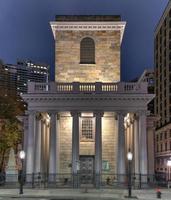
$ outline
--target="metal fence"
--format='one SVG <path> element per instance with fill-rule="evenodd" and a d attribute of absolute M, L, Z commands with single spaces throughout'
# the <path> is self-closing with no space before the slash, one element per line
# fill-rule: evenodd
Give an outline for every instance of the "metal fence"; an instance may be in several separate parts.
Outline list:
<path fill-rule="evenodd" d="M 27 188 L 85 188 L 83 187 L 92 188 L 127 188 L 128 184 L 128 174 L 111 174 L 107 173 L 98 175 L 96 174 L 86 174 L 88 175 L 77 173 L 79 174 L 54 174 L 40 173 L 26 174 L 22 174 L 22 178 L 20 174 L 10 174 L 0 173 L 0 188 L 6 187 L 11 188 L 15 188 L 21 184 L 21 177 L 22 179 L 22 184 Z M 143 174 L 131 174 L 131 184 L 133 189 L 140 189 L 144 188 L 151 187 L 151 188 L 160 186 L 161 187 L 168 187 L 169 182 L 165 174 L 141 175 Z"/>

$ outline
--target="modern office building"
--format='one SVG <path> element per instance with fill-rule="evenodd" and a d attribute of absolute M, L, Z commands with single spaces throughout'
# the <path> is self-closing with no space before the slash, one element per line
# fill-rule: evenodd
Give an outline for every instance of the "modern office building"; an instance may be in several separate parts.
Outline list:
<path fill-rule="evenodd" d="M 0 61 L 0 85 L 1 95 L 4 96 L 2 95 L 7 96 L 14 96 L 14 98 L 17 94 L 16 78 L 14 76 L 10 76 L 10 75 L 6 69 L 5 65 L 4 65 L 3 61 Z"/>
<path fill-rule="evenodd" d="M 155 115 L 159 117 L 159 119 L 156 125 L 155 144 L 155 168 L 156 172 L 163 174 L 167 174 L 168 170 L 167 164 L 167 160 L 171 157 L 171 2 L 170 0 L 156 28 L 155 33 L 155 40 L 154 38 L 155 44 L 154 50 L 155 62 L 155 92 L 156 96 L 155 101 Z"/>
<path fill-rule="evenodd" d="M 141 173 L 143 182 L 147 182 L 147 174 L 152 172 L 150 170 L 148 150 L 147 135 L 149 130 L 147 127 L 147 105 L 153 99 L 154 95 L 148 93 L 147 83 L 142 81 L 133 83 L 120 82 L 120 51 L 126 22 L 122 21 L 120 16 L 57 16 L 55 21 L 50 23 L 53 32 L 55 43 L 55 82 L 48 83 L 41 83 L 29 82 L 27 94 L 22 95 L 23 99 L 27 102 L 28 106 L 27 116 L 28 118 L 28 129 L 25 129 L 25 137 L 24 146 L 26 153 L 26 171 L 27 175 L 39 173 L 46 174 L 49 180 L 61 185 L 73 183 L 73 187 L 77 187 L 81 184 L 88 183 L 97 187 L 108 179 L 112 181 L 125 182 L 128 168 L 128 162 L 126 158 L 128 151 L 133 152 L 132 171 L 134 173 L 136 182 Z M 27 180 L 30 181 L 34 176 L 27 176 Z M 62 178 L 69 181 L 60 182 Z"/>
<path fill-rule="evenodd" d="M 27 83 L 31 81 L 38 82 L 44 82 L 48 81 L 49 77 L 49 66 L 46 64 L 39 63 L 33 62 L 29 60 L 19 60 L 18 59 L 17 64 L 5 64 L 4 67 L 7 72 L 8 72 L 12 86 L 16 88 L 17 94 L 18 95 L 20 95 L 27 92 Z"/>

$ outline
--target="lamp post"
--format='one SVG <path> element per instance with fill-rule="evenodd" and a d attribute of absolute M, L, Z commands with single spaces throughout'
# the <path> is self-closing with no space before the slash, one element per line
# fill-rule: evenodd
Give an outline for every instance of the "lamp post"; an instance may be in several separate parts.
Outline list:
<path fill-rule="evenodd" d="M 132 187 L 131 174 L 131 164 L 133 157 L 133 155 L 131 151 L 130 150 L 129 148 L 127 155 L 128 165 L 128 196 L 125 197 L 128 198 L 132 198 L 132 189 L 131 191 Z"/>
<path fill-rule="evenodd" d="M 169 183 L 171 179 L 170 175 L 171 165 L 171 158 L 168 160 L 167 160 L 168 174 L 168 189 L 170 187 Z"/>
<path fill-rule="evenodd" d="M 19 156 L 21 160 L 21 165 L 22 163 L 21 168 L 21 170 L 19 172 L 19 177 L 20 187 L 19 194 L 23 194 L 23 184 L 24 180 L 23 173 L 23 165 L 25 157 L 25 153 L 22 149 L 19 153 Z"/>

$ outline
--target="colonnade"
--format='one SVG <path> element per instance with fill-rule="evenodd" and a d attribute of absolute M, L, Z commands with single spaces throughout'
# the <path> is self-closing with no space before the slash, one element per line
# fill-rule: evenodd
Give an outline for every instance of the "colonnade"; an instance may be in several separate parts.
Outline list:
<path fill-rule="evenodd" d="M 50 118 L 46 119 L 42 118 L 40 114 L 38 116 L 36 112 L 28 112 L 28 133 L 27 137 L 26 158 L 26 173 L 29 174 L 41 172 L 45 170 L 47 173 L 52 174 L 60 173 L 57 163 L 58 159 L 57 149 L 58 145 L 57 137 L 58 133 L 57 112 L 48 112 Z M 131 122 L 132 126 L 133 134 L 131 138 L 132 150 L 134 154 L 134 172 L 136 173 L 147 174 L 147 146 L 146 123 L 146 111 L 140 111 L 135 114 Z M 126 155 L 127 151 L 126 146 L 125 121 L 126 112 L 121 111 L 116 113 L 115 122 L 117 125 L 118 135 L 117 158 L 117 173 L 122 175 L 126 174 Z M 102 170 L 102 123 L 103 111 L 95 111 L 94 114 L 96 121 L 95 125 L 96 129 L 95 134 L 95 173 L 96 177 L 100 177 Z M 77 163 L 79 160 L 79 122 L 80 112 L 76 111 L 71 111 L 72 121 L 72 174 L 77 176 Z M 47 163 L 45 163 L 46 167 L 45 166 L 43 170 L 42 161 L 42 155 L 47 158 Z M 42 151 L 43 142 L 44 143 L 48 141 L 49 145 L 46 144 Z M 42 132 L 46 132 L 43 137 Z M 98 179 L 96 182 L 99 183 Z"/>

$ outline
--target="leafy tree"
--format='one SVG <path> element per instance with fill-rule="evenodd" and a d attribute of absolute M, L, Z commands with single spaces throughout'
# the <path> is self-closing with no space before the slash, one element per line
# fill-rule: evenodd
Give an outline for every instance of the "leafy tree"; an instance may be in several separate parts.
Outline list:
<path fill-rule="evenodd" d="M 5 159 L 5 157 L 11 147 L 16 148 L 17 144 L 21 143 L 21 125 L 15 116 L 22 115 L 24 111 L 24 104 L 22 103 L 17 95 L 16 90 L 14 85 L 14 88 L 11 84 L 10 78 L 10 74 L 5 70 L 2 62 L 0 62 L 0 171 L 2 171 L 4 167 Z"/>
<path fill-rule="evenodd" d="M 23 113 L 24 109 L 23 104 L 19 101 L 17 101 L 15 97 L 9 96 L 1 96 L 0 94 L 0 119 L 15 119 L 17 115 L 21 115 Z"/>
<path fill-rule="evenodd" d="M 5 156 L 7 152 L 8 152 L 11 147 L 15 149 L 20 142 L 21 144 L 21 137 L 22 137 L 20 125 L 18 121 L 16 120 L 5 120 L 5 121 L 2 125 L 1 129 L 0 146 L 0 156 L 1 154 L 0 161 L 0 171 L 3 171 L 5 166 Z"/>
<path fill-rule="evenodd" d="M 1 95 L 3 94 L 1 91 L 0 98 L 0 172 L 3 171 L 4 171 L 6 159 L 6 156 L 9 151 L 11 147 L 15 149 L 20 142 L 21 144 L 21 135 L 22 137 L 21 125 L 19 121 L 17 120 L 16 116 L 21 115 L 22 115 L 24 110 L 23 107 L 23 103 L 22 105 L 20 101 L 17 101 L 17 98 L 14 96 Z"/>

